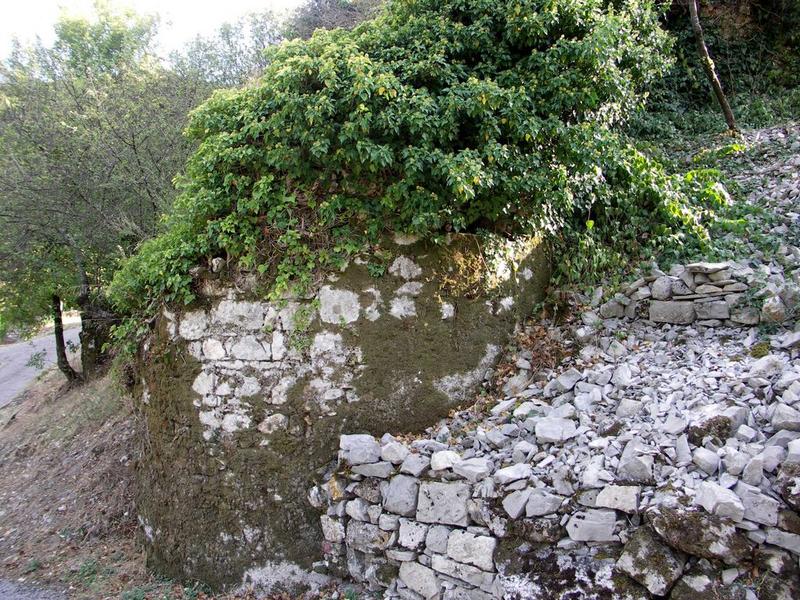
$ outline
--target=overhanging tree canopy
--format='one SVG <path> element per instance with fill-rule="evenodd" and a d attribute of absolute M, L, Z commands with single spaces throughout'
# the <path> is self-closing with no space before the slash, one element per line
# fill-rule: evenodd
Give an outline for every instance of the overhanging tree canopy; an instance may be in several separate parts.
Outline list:
<path fill-rule="evenodd" d="M 159 216 L 170 206 L 175 195 L 172 178 L 189 153 L 190 143 L 181 134 L 186 114 L 205 94 L 205 90 L 162 69 L 154 60 L 150 49 L 156 21 L 127 12 L 115 12 L 99 2 L 95 20 L 62 17 L 56 26 L 56 40 L 52 46 L 19 47 L 0 67 L 0 224 L 3 234 L 0 244 L 0 310 L 13 323 L 33 323 L 52 314 L 61 301 L 81 309 L 83 325 L 81 336 L 84 371 L 89 372 L 104 343 L 110 316 L 99 291 L 120 258 L 140 241 L 154 234 Z M 75 374 L 64 368 L 66 376 L 75 379 Z"/>

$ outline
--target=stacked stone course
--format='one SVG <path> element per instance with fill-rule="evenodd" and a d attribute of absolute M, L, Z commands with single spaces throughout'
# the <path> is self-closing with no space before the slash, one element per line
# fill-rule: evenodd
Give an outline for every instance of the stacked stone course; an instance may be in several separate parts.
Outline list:
<path fill-rule="evenodd" d="M 800 301 L 800 279 L 785 280 L 772 272 L 769 266 L 762 265 L 756 269 L 744 263 L 730 262 L 698 262 L 684 265 L 674 265 L 667 275 L 655 265 L 648 275 L 629 284 L 619 293 L 599 306 L 598 312 L 601 319 L 620 318 L 634 319 L 645 314 L 652 322 L 685 325 L 694 324 L 709 327 L 744 327 L 767 323 L 781 323 Z M 800 254 L 796 255 L 796 249 L 787 247 L 784 261 L 800 262 Z M 761 307 L 756 307 L 756 298 Z"/>

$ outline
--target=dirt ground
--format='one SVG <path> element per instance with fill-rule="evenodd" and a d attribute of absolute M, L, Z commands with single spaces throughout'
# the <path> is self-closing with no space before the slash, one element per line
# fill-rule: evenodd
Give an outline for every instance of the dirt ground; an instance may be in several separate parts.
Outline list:
<path fill-rule="evenodd" d="M 0 411 L 0 571 L 5 578 L 41 583 L 70 591 L 70 596 L 77 598 L 116 598 L 129 582 L 147 582 L 148 577 L 134 542 L 135 524 L 132 509 L 130 488 L 134 429 L 131 411 L 108 377 L 74 390 L 65 389 L 60 374 L 50 371 L 20 397 Z"/>
<path fill-rule="evenodd" d="M 19 398 L 0 410 L 0 577 L 10 581 L 33 583 L 67 591 L 68 597 L 80 599 L 121 598 L 125 600 L 196 598 L 204 596 L 198 587 L 185 588 L 153 577 L 145 567 L 143 555 L 136 542 L 136 525 L 132 499 L 132 473 L 135 449 L 135 426 L 131 402 L 109 376 L 76 389 L 66 389 L 59 373 L 52 371 L 43 376 Z"/>
<path fill-rule="evenodd" d="M 157 578 L 146 569 L 144 555 L 137 541 L 138 530 L 133 501 L 133 470 L 136 458 L 137 431 L 131 398 L 120 388 L 112 374 L 78 388 L 68 389 L 58 371 L 51 370 L 14 401 L 0 409 L 0 583 L 38 586 L 76 600 L 120 599 L 125 600 L 252 600 L 257 596 L 248 589 L 235 594 L 211 594 L 201 585 L 179 584 Z M 343 598 L 349 596 L 333 587 L 316 594 L 314 598 Z M 52 598 L 45 595 L 12 597 Z M 278 600 L 288 600 L 288 596 L 273 596 Z"/>

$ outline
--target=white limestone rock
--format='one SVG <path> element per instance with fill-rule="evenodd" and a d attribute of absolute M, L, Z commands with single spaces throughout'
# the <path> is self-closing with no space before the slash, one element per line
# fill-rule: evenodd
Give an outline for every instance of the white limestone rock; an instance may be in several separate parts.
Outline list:
<path fill-rule="evenodd" d="M 369 513 L 370 504 L 360 497 L 357 497 L 347 502 L 345 506 L 345 511 L 348 516 L 356 520 L 366 522 L 370 522 Z"/>
<path fill-rule="evenodd" d="M 626 544 L 616 564 L 617 569 L 626 574 L 646 588 L 652 594 L 659 596 L 665 596 L 683 573 L 684 561 L 670 548 L 665 544 L 647 527 L 640 527 L 633 534 Z"/>
<path fill-rule="evenodd" d="M 702 470 L 709 475 L 713 475 L 718 470 L 720 462 L 719 456 L 715 453 L 705 448 L 696 448 L 692 455 L 692 461 Z"/>
<path fill-rule="evenodd" d="M 378 461 L 380 462 L 355 465 L 351 468 L 353 473 L 367 477 L 372 477 L 386 479 L 394 473 L 394 469 L 392 464 L 386 461 Z"/>
<path fill-rule="evenodd" d="M 758 487 L 748 485 L 740 481 L 736 485 L 734 490 L 741 500 L 744 507 L 744 519 L 765 525 L 772 526 L 777 525 L 779 512 L 781 504 L 776 500 L 762 493 Z"/>
<path fill-rule="evenodd" d="M 276 413 L 267 417 L 259 424 L 257 428 L 261 433 L 268 434 L 272 434 L 278 431 L 286 430 L 290 421 L 286 415 L 280 413 Z"/>
<path fill-rule="evenodd" d="M 428 531 L 425 541 L 425 547 L 432 552 L 443 554 L 446 554 L 449 536 L 452 529 L 443 525 L 430 525 Z"/>
<path fill-rule="evenodd" d="M 414 550 L 421 548 L 425 541 L 428 531 L 428 525 L 407 519 L 400 518 L 399 522 L 398 543 L 403 547 Z"/>
<path fill-rule="evenodd" d="M 288 350 L 286 343 L 286 336 L 280 331 L 275 331 L 272 335 L 272 341 L 269 346 L 272 354 L 272 360 L 279 361 L 283 360 Z"/>
<path fill-rule="evenodd" d="M 749 373 L 749 378 L 762 378 L 769 379 L 782 373 L 784 366 L 783 360 L 777 355 L 770 354 L 760 358 L 752 363 Z"/>
<path fill-rule="evenodd" d="M 228 413 L 223 416 L 222 421 L 222 430 L 229 433 L 233 433 L 250 427 L 251 423 L 251 419 L 248 415 L 240 413 Z"/>
<path fill-rule="evenodd" d="M 787 319 L 787 308 L 782 299 L 778 296 L 773 296 L 766 299 L 762 305 L 761 314 L 761 319 L 769 323 L 780 323 Z"/>
<path fill-rule="evenodd" d="M 418 503 L 418 494 L 420 483 L 418 479 L 410 476 L 401 474 L 391 478 L 383 496 L 383 506 L 385 510 L 398 515 L 409 517 L 413 516 L 416 512 Z"/>
<path fill-rule="evenodd" d="M 351 465 L 355 465 L 378 462 L 381 457 L 381 446 L 373 436 L 365 434 L 355 434 L 351 435 L 341 435 L 339 444 L 340 452 L 340 459 Z"/>
<path fill-rule="evenodd" d="M 440 596 L 440 583 L 435 571 L 416 562 L 401 562 L 399 573 L 399 579 L 411 590 L 426 600 L 432 600 Z"/>
<path fill-rule="evenodd" d="M 475 566 L 485 571 L 494 571 L 494 554 L 497 544 L 497 540 L 491 536 L 476 535 L 467 531 L 455 530 L 450 533 L 447 545 L 447 556 L 459 562 Z"/>
<path fill-rule="evenodd" d="M 724 320 L 730 318 L 730 308 L 726 301 L 713 301 L 709 302 L 695 302 L 695 311 L 697 319 L 705 320 L 712 319 Z"/>
<path fill-rule="evenodd" d="M 596 509 L 585 509 L 587 510 L 575 512 L 569 519 L 566 526 L 567 533 L 571 539 L 577 541 L 600 542 L 607 542 L 616 541 L 617 537 L 614 533 L 616 522 L 616 514 L 614 510 Z"/>
<path fill-rule="evenodd" d="M 445 302 L 441 304 L 440 311 L 442 320 L 447 320 L 453 318 L 455 314 L 455 308 L 453 304 Z"/>
<path fill-rule="evenodd" d="M 599 307 L 600 316 L 605 319 L 622 318 L 625 310 L 623 305 L 614 300 L 610 300 Z"/>
<path fill-rule="evenodd" d="M 416 305 L 415 301 L 410 296 L 397 296 L 390 301 L 390 314 L 397 319 L 407 319 L 417 316 Z"/>
<path fill-rule="evenodd" d="M 597 496 L 595 503 L 596 507 L 614 509 L 630 514 L 635 514 L 638 510 L 640 490 L 640 486 L 626 486 L 610 485 L 603 488 Z"/>
<path fill-rule="evenodd" d="M 460 563 L 435 553 L 431 558 L 431 566 L 435 571 L 465 582 L 472 586 L 479 587 L 490 586 L 494 580 L 494 575 L 486 572 L 473 566 Z"/>
<path fill-rule="evenodd" d="M 417 478 L 430 467 L 430 459 L 426 456 L 419 454 L 411 453 L 404 459 L 401 465 L 401 473 L 407 474 Z"/>
<path fill-rule="evenodd" d="M 785 465 L 796 463 L 800 463 L 800 439 L 796 439 L 789 442 L 787 446 L 787 454 L 784 460 Z"/>
<path fill-rule="evenodd" d="M 786 549 L 796 555 L 800 555 L 800 535 L 788 532 L 775 528 L 767 528 L 767 534 L 766 543 L 774 545 Z"/>
<path fill-rule="evenodd" d="M 224 359 L 227 355 L 223 343 L 217 339 L 210 338 L 204 340 L 202 344 L 203 356 L 205 360 L 219 360 Z"/>
<path fill-rule="evenodd" d="M 544 417 L 537 420 L 535 427 L 536 441 L 543 443 L 561 443 L 575 437 L 577 429 L 574 421 L 568 419 L 553 417 Z"/>
<path fill-rule="evenodd" d="M 652 453 L 652 449 L 639 438 L 633 438 L 627 443 L 619 461 L 617 469 L 617 479 L 622 482 L 647 483 L 651 483 L 653 479 L 653 473 L 654 459 Z"/>
<path fill-rule="evenodd" d="M 341 521 L 341 520 L 333 518 L 327 515 L 322 515 L 320 519 L 324 540 L 333 543 L 340 543 L 345 541 L 345 528 Z"/>
<path fill-rule="evenodd" d="M 213 394 L 216 382 L 216 376 L 212 373 L 205 371 L 201 371 L 195 379 L 192 385 L 192 390 L 198 394 L 204 396 Z"/>
<path fill-rule="evenodd" d="M 406 445 L 396 441 L 391 441 L 381 446 L 381 458 L 395 465 L 401 464 L 409 456 L 410 452 Z"/>
<path fill-rule="evenodd" d="M 526 517 L 538 517 L 548 515 L 557 512 L 562 505 L 565 499 L 563 496 L 556 495 L 542 489 L 534 489 L 529 492 L 527 503 L 525 504 Z"/>
<path fill-rule="evenodd" d="M 526 505 L 530 496 L 531 490 L 526 488 L 526 489 L 515 491 L 509 494 L 503 499 L 502 504 L 503 508 L 511 519 L 518 519 L 526 509 Z"/>
<path fill-rule="evenodd" d="M 685 265 L 687 271 L 694 274 L 700 273 L 701 274 L 711 274 L 731 268 L 731 263 L 727 262 L 720 262 L 716 263 L 706 262 L 696 262 Z"/>
<path fill-rule="evenodd" d="M 729 518 L 735 522 L 741 522 L 744 517 L 745 508 L 740 498 L 732 491 L 719 485 L 709 481 L 704 481 L 697 487 L 694 503 L 701 506 L 710 513 L 721 517 L 725 517 Z"/>
<path fill-rule="evenodd" d="M 571 391 L 582 377 L 581 372 L 573 368 L 571 368 L 563 373 L 555 380 L 558 388 L 562 392 L 566 392 Z"/>
<path fill-rule="evenodd" d="M 731 311 L 731 320 L 735 323 L 752 326 L 753 325 L 757 325 L 760 321 L 760 314 L 757 308 L 751 307 L 742 307 Z"/>
<path fill-rule="evenodd" d="M 504 485 L 516 481 L 529 478 L 532 473 L 532 469 L 530 465 L 526 463 L 520 463 L 498 470 L 493 476 L 494 480 L 499 484 Z"/>
<path fill-rule="evenodd" d="M 800 431 L 800 411 L 784 404 L 776 404 L 771 421 L 773 427 L 778 430 Z"/>
<path fill-rule="evenodd" d="M 691 324 L 696 318 L 694 305 L 692 302 L 678 301 L 661 301 L 655 300 L 650 302 L 649 313 L 650 320 L 656 323 L 681 324 Z"/>
<path fill-rule="evenodd" d="M 445 470 L 450 468 L 461 460 L 461 456 L 457 453 L 453 451 L 446 450 L 444 451 L 435 452 L 431 455 L 430 464 L 430 468 L 435 471 Z"/>
<path fill-rule="evenodd" d="M 673 278 L 666 276 L 662 276 L 655 280 L 650 286 L 652 298 L 656 300 L 669 300 L 672 295 Z"/>
<path fill-rule="evenodd" d="M 472 496 L 470 486 L 464 483 L 421 482 L 416 514 L 416 520 L 426 523 L 448 524 L 464 527 L 468 524 L 467 500 Z"/>
<path fill-rule="evenodd" d="M 180 321 L 178 332 L 181 337 L 187 340 L 197 340 L 201 338 L 205 335 L 208 328 L 208 317 L 205 311 L 194 311 L 183 314 Z"/>
<path fill-rule="evenodd" d="M 623 398 L 620 402 L 615 412 L 616 416 L 623 418 L 632 417 L 639 414 L 643 407 L 643 403 L 640 401 L 634 400 L 630 398 Z"/>
<path fill-rule="evenodd" d="M 405 256 L 398 256 L 389 268 L 389 273 L 406 280 L 411 280 L 420 277 L 422 273 L 422 269 L 411 259 Z"/>
<path fill-rule="evenodd" d="M 234 300 L 225 299 L 221 301 L 211 312 L 211 318 L 212 322 L 219 326 L 227 328 L 236 327 L 250 331 L 259 331 L 264 327 L 267 310 L 268 305 L 258 302 Z"/>
<path fill-rule="evenodd" d="M 493 467 L 492 463 L 489 459 L 481 457 L 475 457 L 470 459 L 460 460 L 452 466 L 453 472 L 463 477 L 474 484 L 487 477 L 491 474 Z"/>
<path fill-rule="evenodd" d="M 792 332 L 788 332 L 783 335 L 780 340 L 780 347 L 784 349 L 789 349 L 793 348 L 800 347 L 800 330 Z"/>
<path fill-rule="evenodd" d="M 611 383 L 616 386 L 622 388 L 626 388 L 630 386 L 633 381 L 633 375 L 630 367 L 626 364 L 622 364 L 615 369 L 611 379 Z"/>
<path fill-rule="evenodd" d="M 271 351 L 268 344 L 266 348 L 257 337 L 253 335 L 247 335 L 240 338 L 233 343 L 230 348 L 229 353 L 233 358 L 242 360 L 253 361 L 267 361 L 271 359 Z"/>

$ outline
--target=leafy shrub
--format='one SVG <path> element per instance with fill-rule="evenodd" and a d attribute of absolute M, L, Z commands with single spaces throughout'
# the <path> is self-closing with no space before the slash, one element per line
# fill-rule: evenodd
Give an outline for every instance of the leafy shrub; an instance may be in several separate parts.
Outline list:
<path fill-rule="evenodd" d="M 673 228 L 698 225 L 680 185 L 615 131 L 642 103 L 641 89 L 664 70 L 666 38 L 651 0 L 395 0 L 379 17 L 352 30 L 318 31 L 309 41 L 289 41 L 272 50 L 264 75 L 253 87 L 219 92 L 194 112 L 187 133 L 200 144 L 179 181 L 182 191 L 160 237 L 150 241 L 117 274 L 110 291 L 119 308 L 150 311 L 160 301 L 193 302 L 190 268 L 219 255 L 266 276 L 276 294 L 311 283 L 315 270 L 332 266 L 377 240 L 385 229 L 436 237 L 446 232 L 484 229 L 509 235 L 532 230 L 571 240 L 569 231 L 583 231 L 589 221 L 598 244 L 621 239 L 641 244 L 641 232 L 667 236 Z"/>

